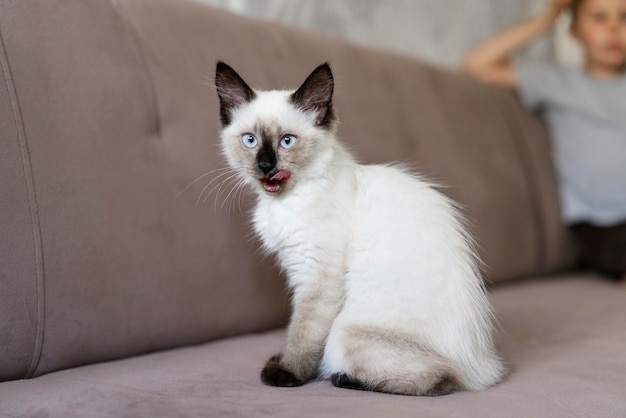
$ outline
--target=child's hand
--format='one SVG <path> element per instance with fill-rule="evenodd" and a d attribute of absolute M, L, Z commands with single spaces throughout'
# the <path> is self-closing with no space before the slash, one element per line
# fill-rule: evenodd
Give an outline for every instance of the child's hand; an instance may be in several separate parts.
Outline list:
<path fill-rule="evenodd" d="M 491 38 L 470 52 L 465 59 L 463 65 L 466 72 L 479 80 L 504 87 L 513 88 L 517 87 L 518 83 L 517 75 L 511 63 L 510 56 L 516 51 L 552 28 L 558 16 L 564 11 L 570 8 L 574 0 L 551 0 L 550 4 L 546 11 L 539 15 L 506 31 Z"/>

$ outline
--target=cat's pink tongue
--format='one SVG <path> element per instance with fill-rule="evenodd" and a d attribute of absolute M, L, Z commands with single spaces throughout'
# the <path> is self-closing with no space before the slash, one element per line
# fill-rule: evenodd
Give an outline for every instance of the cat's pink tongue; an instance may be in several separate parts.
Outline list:
<path fill-rule="evenodd" d="M 263 186 L 266 191 L 272 193 L 276 192 L 281 188 L 281 183 L 285 182 L 289 180 L 291 176 L 291 172 L 288 170 L 280 170 L 267 180 L 262 181 Z"/>
<path fill-rule="evenodd" d="M 280 170 L 270 178 L 270 180 L 275 181 L 280 181 L 285 182 L 289 180 L 291 176 L 291 174 L 289 170 Z"/>

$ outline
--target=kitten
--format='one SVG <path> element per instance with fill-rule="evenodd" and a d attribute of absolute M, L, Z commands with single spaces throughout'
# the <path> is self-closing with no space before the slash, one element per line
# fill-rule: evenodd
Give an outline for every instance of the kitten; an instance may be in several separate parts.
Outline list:
<path fill-rule="evenodd" d="M 456 205 L 421 178 L 393 165 L 359 165 L 335 138 L 336 124 L 332 100 L 334 86 L 333 75 L 328 64 L 319 65 L 296 91 L 259 91 L 251 89 L 231 67 L 219 61 L 215 79 L 220 105 L 222 148 L 228 162 L 258 194 L 252 222 L 266 250 L 277 255 L 291 291 L 293 307 L 285 353 L 271 357 L 260 375 L 265 384 L 276 386 L 299 386 L 317 377 L 331 380 L 334 386 L 409 395 L 442 395 L 458 390 L 482 390 L 500 381 L 505 371 L 493 347 L 491 313 L 470 239 Z"/>

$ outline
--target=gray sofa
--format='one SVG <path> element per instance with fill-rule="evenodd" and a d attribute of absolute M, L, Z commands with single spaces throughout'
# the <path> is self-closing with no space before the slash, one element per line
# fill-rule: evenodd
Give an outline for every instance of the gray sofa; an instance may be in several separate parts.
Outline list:
<path fill-rule="evenodd" d="M 626 409 L 626 286 L 577 269 L 576 245 L 560 221 L 555 178 L 546 131 L 538 118 L 525 112 L 512 95 L 402 57 L 358 47 L 322 35 L 240 17 L 184 0 L 0 0 L 0 319 L 0 417 L 154 417 L 430 416 L 529 417 L 625 417 Z M 511 371 L 504 382 L 483 392 L 462 392 L 439 398 L 406 397 L 339 389 L 324 381 L 290 389 L 263 386 L 258 375 L 266 360 L 284 347 L 289 301 L 282 277 L 272 261 L 260 256 L 245 216 L 251 199 L 220 184 L 217 99 L 211 83 L 215 64 L 220 59 L 234 66 L 254 87 L 295 88 L 316 65 L 329 60 L 337 77 L 336 104 L 341 123 L 339 135 L 363 162 L 405 161 L 444 186 L 443 191 L 462 204 L 485 263 L 485 275 L 500 326 L 499 348 Z"/>

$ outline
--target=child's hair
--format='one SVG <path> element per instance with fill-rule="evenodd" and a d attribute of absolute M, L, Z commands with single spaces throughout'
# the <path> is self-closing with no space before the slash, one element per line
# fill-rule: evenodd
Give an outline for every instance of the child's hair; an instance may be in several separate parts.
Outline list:
<path fill-rule="evenodd" d="M 580 7 L 582 4 L 584 0 L 573 0 L 571 6 L 570 5 L 571 10 L 572 20 L 572 25 L 576 24 L 578 17 Z"/>

